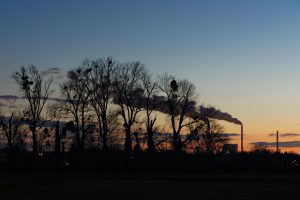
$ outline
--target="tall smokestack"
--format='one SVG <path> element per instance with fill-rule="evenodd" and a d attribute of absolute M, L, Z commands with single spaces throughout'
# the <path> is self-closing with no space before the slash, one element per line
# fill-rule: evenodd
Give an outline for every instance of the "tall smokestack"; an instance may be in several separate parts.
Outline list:
<path fill-rule="evenodd" d="M 243 126 L 242 122 L 238 119 L 233 117 L 229 114 L 224 112 L 222 112 L 219 110 L 217 110 L 213 107 L 208 107 L 200 106 L 200 111 L 197 116 L 196 114 L 195 116 L 204 119 L 212 118 L 213 119 L 222 120 L 242 126 L 241 127 L 241 152 L 245 151 L 244 150 L 243 145 L 243 134 L 244 136 L 243 130 Z"/>
<path fill-rule="evenodd" d="M 244 150 L 243 145 L 243 126 L 241 123 L 241 152 L 245 151 Z"/>
<path fill-rule="evenodd" d="M 276 151 L 278 154 L 279 150 L 279 134 L 277 129 L 276 136 Z"/>

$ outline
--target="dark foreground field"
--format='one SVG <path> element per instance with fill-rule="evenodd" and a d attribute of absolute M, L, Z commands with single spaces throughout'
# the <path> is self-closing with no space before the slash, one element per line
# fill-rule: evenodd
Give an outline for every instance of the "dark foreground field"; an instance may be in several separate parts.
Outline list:
<path fill-rule="evenodd" d="M 175 174 L 135 174 L 113 173 L 100 174 L 86 173 L 69 173 L 61 174 L 4 174 L 0 175 L 0 186 L 1 198 L 6 200 L 13 199 L 23 200 L 28 199 L 32 200 L 61 199 L 141 199 L 206 199 L 222 199 L 226 198 L 253 199 L 290 198 L 299 199 L 300 195 L 300 174 L 254 174 L 215 174 L 211 175 Z"/>

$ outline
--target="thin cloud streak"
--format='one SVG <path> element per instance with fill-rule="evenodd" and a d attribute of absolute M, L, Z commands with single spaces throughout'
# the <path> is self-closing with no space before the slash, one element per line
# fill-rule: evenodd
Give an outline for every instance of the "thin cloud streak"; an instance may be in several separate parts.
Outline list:
<path fill-rule="evenodd" d="M 56 74 L 54 75 L 60 74 L 60 70 L 61 71 L 59 68 L 55 67 L 51 68 L 50 68 L 41 72 L 41 74 L 44 76 L 49 75 L 53 75 Z"/>
<path fill-rule="evenodd" d="M 278 143 L 279 147 L 300 147 L 300 141 L 287 141 L 283 142 L 280 142 Z M 249 144 L 254 145 L 264 145 L 268 147 L 276 147 L 276 142 L 269 142 L 261 141 L 259 142 L 254 142 Z"/>
<path fill-rule="evenodd" d="M 220 135 L 231 137 L 236 137 L 241 135 L 237 133 L 236 133 L 223 133 Z"/>
<path fill-rule="evenodd" d="M 300 136 L 300 133 L 279 133 L 279 137 L 293 137 Z M 271 137 L 276 136 L 276 134 L 272 133 L 268 135 Z"/>

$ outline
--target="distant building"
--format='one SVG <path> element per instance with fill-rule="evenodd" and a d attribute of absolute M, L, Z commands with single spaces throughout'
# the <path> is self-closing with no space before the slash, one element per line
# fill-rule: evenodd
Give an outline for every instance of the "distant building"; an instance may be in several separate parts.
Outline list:
<path fill-rule="evenodd" d="M 238 144 L 224 144 L 222 152 L 225 153 L 237 153 L 238 151 Z"/>

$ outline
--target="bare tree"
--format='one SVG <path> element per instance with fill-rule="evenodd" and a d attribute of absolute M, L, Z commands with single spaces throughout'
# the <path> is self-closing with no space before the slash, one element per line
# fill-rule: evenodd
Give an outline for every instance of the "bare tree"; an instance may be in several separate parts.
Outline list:
<path fill-rule="evenodd" d="M 162 95 L 166 98 L 166 105 L 160 110 L 169 115 L 171 120 L 171 124 L 173 133 L 173 143 L 172 141 L 174 151 L 180 151 L 182 148 L 182 143 L 180 134 L 183 128 L 183 127 L 187 126 L 186 120 L 190 114 L 195 111 L 195 103 L 196 105 L 195 98 L 196 98 L 195 91 L 195 87 L 192 83 L 187 80 L 178 80 L 173 76 L 163 73 L 165 74 L 160 75 L 158 79 L 158 86 L 160 90 Z"/>
<path fill-rule="evenodd" d="M 149 72 L 145 70 L 142 77 L 142 84 L 144 92 L 144 106 L 146 114 L 146 118 L 145 122 L 147 134 L 147 143 L 148 151 L 150 152 L 154 152 L 155 150 L 155 146 L 153 137 L 155 132 L 157 132 L 157 127 L 155 127 L 155 123 L 157 120 L 157 116 L 153 112 L 158 109 L 159 104 L 164 100 L 158 96 L 157 95 L 158 91 L 156 90 L 158 89 L 156 83 L 152 80 L 152 76 Z"/>
<path fill-rule="evenodd" d="M 1 125 L 4 132 L 5 132 L 5 136 L 7 140 L 8 146 L 8 150 L 11 151 L 12 151 L 13 147 L 13 142 L 15 138 L 19 132 L 20 127 L 22 124 L 22 120 L 20 117 L 14 116 L 14 113 L 12 112 L 10 117 L 9 117 L 8 121 L 2 120 L 0 122 L 0 127 Z"/>
<path fill-rule="evenodd" d="M 112 61 L 112 58 L 108 57 L 107 59 L 103 58 L 92 62 L 92 69 L 90 75 L 90 83 L 88 88 L 90 91 L 90 103 L 96 113 L 97 121 L 99 128 L 100 136 L 102 143 L 102 147 L 104 151 L 107 150 L 108 131 L 109 131 L 108 124 L 109 126 L 109 113 L 108 111 L 110 102 L 112 97 L 113 87 L 113 78 L 115 71 L 116 67 L 116 63 Z"/>
<path fill-rule="evenodd" d="M 88 88 L 89 86 L 89 74 L 92 70 L 90 61 L 84 60 L 80 66 L 76 69 L 72 70 L 68 72 L 68 80 L 64 82 L 61 86 L 61 92 L 64 100 L 63 104 L 61 108 L 65 113 L 67 115 L 71 115 L 74 120 L 76 129 L 76 140 L 77 146 L 81 151 L 84 147 L 84 145 L 86 134 L 86 124 L 89 118 L 88 116 L 89 107 L 88 109 L 89 104 L 90 92 Z"/>
<path fill-rule="evenodd" d="M 131 127 L 136 121 L 137 114 L 142 110 L 143 104 L 143 91 L 141 85 L 141 78 L 144 70 L 144 66 L 139 62 L 130 62 L 126 63 L 119 64 L 114 81 L 114 95 L 113 100 L 118 106 L 120 110 L 120 115 L 123 121 L 123 126 L 125 130 L 125 152 L 130 153 L 132 152 L 132 138 Z"/>
<path fill-rule="evenodd" d="M 40 125 L 42 112 L 46 104 L 49 95 L 50 87 L 53 81 L 52 77 L 45 80 L 43 76 L 39 72 L 37 68 L 33 65 L 26 66 L 21 66 L 20 70 L 12 75 L 13 80 L 17 83 L 23 95 L 25 96 L 28 103 L 28 110 L 27 115 L 30 129 L 32 133 L 32 149 L 35 157 L 37 153 L 37 137 L 36 133 L 37 129 Z"/>
<path fill-rule="evenodd" d="M 224 127 L 215 120 L 214 119 L 210 119 L 206 121 L 199 121 L 196 126 L 196 129 L 193 130 L 200 136 L 198 141 L 199 147 L 200 150 L 207 153 L 208 154 L 215 154 L 221 152 L 223 148 L 224 144 L 228 143 L 230 139 L 225 133 L 224 135 Z"/>

